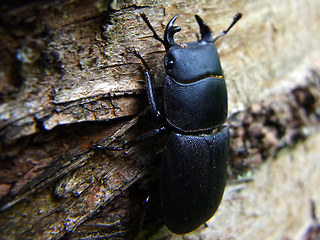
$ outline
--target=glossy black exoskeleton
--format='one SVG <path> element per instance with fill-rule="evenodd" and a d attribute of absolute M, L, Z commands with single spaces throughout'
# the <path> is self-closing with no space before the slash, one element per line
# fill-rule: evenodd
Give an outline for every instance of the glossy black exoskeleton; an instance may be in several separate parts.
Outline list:
<path fill-rule="evenodd" d="M 201 38 L 196 42 L 189 42 L 178 45 L 174 41 L 174 34 L 180 31 L 180 27 L 174 25 L 177 15 L 170 20 L 166 28 L 163 40 L 158 36 L 144 13 L 140 15 L 153 33 L 153 37 L 164 45 L 166 52 L 164 60 L 166 74 L 163 86 L 163 106 L 159 107 L 155 93 L 154 80 L 145 61 L 135 49 L 134 54 L 141 60 L 145 68 L 146 83 L 150 109 L 154 117 L 163 121 L 162 127 L 146 134 L 140 140 L 153 136 L 163 131 L 169 132 L 169 137 L 164 150 L 160 184 L 160 194 L 163 218 L 168 228 L 174 233 L 181 234 L 191 232 L 211 218 L 219 206 L 225 189 L 227 173 L 227 166 L 229 155 L 229 128 L 223 124 L 227 116 L 227 89 L 218 54 L 214 42 L 229 31 L 232 27 L 241 17 L 240 12 L 235 16 L 229 28 L 213 39 L 213 34 L 209 27 L 199 16 L 195 16 L 200 28 Z M 133 141 L 123 147 L 114 150 L 120 150 L 138 141 Z"/>
<path fill-rule="evenodd" d="M 153 132 L 157 133 L 164 129 L 170 132 L 164 153 L 160 183 L 160 194 L 163 217 L 166 225 L 174 233 L 183 234 L 194 230 L 213 216 L 220 204 L 226 184 L 227 170 L 227 164 L 229 156 L 229 131 L 227 126 L 223 126 L 227 116 L 227 89 L 218 54 L 214 43 L 217 39 L 226 34 L 241 17 L 240 12 L 235 16 L 229 28 L 213 39 L 213 34 L 209 27 L 199 16 L 195 16 L 200 28 L 201 39 L 196 42 L 183 43 L 179 45 L 174 42 L 174 33 L 181 31 L 180 27 L 174 25 L 177 15 L 170 20 L 166 28 L 163 40 L 159 37 L 151 25 L 146 15 L 142 13 L 141 16 L 153 33 L 153 37 L 165 46 L 166 52 L 164 59 L 166 74 L 163 87 L 163 107 L 161 112 L 156 102 L 153 79 L 148 66 L 139 53 L 135 51 L 135 55 L 141 60 L 145 67 L 147 90 L 151 111 L 156 118 L 164 119 L 163 127 Z"/>

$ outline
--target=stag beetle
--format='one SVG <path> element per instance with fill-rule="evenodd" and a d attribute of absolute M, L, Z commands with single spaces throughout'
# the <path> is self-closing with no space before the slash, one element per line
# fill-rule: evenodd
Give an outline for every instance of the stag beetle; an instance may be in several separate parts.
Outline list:
<path fill-rule="evenodd" d="M 229 130 L 227 126 L 223 126 L 227 116 L 227 90 L 218 54 L 214 42 L 228 32 L 241 17 L 241 13 L 236 14 L 230 26 L 214 39 L 212 32 L 206 23 L 197 15 L 195 17 L 199 25 L 201 38 L 196 42 L 189 42 L 178 45 L 174 40 L 174 34 L 182 29 L 178 26 L 174 26 L 177 15 L 172 18 L 166 27 L 163 40 L 158 36 L 145 14 L 141 13 L 142 18 L 153 33 L 153 37 L 164 45 L 166 52 L 164 59 L 166 74 L 163 87 L 163 106 L 158 106 L 155 92 L 154 81 L 147 64 L 140 54 L 135 50 L 133 52 L 141 61 L 144 66 L 148 99 L 151 111 L 155 118 L 164 120 L 163 126 L 148 133 L 139 140 L 153 136 L 164 131 L 170 132 L 163 154 L 163 160 L 160 181 L 160 199 L 164 221 L 168 228 L 174 233 L 181 234 L 191 232 L 211 218 L 216 211 L 221 201 L 225 189 L 227 173 L 227 164 L 229 156 Z M 125 146 L 127 148 L 132 142 Z"/>
<path fill-rule="evenodd" d="M 227 126 L 222 126 L 227 116 L 227 90 L 218 54 L 214 42 L 228 32 L 241 17 L 241 13 L 236 14 L 230 26 L 214 39 L 212 32 L 206 23 L 197 15 L 195 17 L 199 25 L 201 38 L 196 42 L 183 43 L 179 45 L 174 42 L 174 34 L 182 29 L 178 26 L 174 26 L 177 15 L 172 18 L 166 27 L 163 40 L 159 37 L 143 12 L 141 17 L 153 33 L 153 37 L 164 45 L 166 52 L 164 59 L 164 64 L 166 72 L 163 89 L 163 107 L 161 112 L 156 102 L 153 78 L 145 61 L 137 51 L 133 53 L 140 59 L 145 67 L 146 84 L 150 108 L 155 117 L 165 119 L 164 127 L 153 131 L 156 134 L 164 130 L 171 131 L 164 151 L 160 183 L 160 198 L 163 217 L 166 225 L 173 233 L 182 234 L 191 232 L 211 218 L 216 211 L 221 201 L 226 183 L 227 171 L 227 164 L 229 156 L 229 131 Z"/>

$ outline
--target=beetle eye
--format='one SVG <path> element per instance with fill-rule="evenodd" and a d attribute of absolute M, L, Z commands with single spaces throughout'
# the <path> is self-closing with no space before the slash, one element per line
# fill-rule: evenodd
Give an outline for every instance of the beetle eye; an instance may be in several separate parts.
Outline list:
<path fill-rule="evenodd" d="M 174 60 L 173 57 L 169 55 L 169 57 L 168 55 L 165 59 L 165 68 L 169 70 L 173 68 L 174 64 Z"/>
<path fill-rule="evenodd" d="M 173 60 L 169 60 L 167 63 L 166 68 L 171 69 L 173 68 L 174 61 Z"/>

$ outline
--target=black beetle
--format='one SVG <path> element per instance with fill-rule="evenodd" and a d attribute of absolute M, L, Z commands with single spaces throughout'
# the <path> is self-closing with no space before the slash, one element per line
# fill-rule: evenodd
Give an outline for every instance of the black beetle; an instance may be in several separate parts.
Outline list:
<path fill-rule="evenodd" d="M 163 108 L 158 108 L 156 102 L 153 79 L 149 68 L 144 60 L 138 52 L 134 51 L 135 55 L 140 59 L 145 67 L 146 82 L 150 108 L 154 116 L 164 120 L 165 124 L 162 128 L 154 130 L 152 135 L 159 133 L 163 130 L 170 131 L 169 137 L 163 155 L 162 171 L 160 182 L 160 197 L 164 222 L 173 233 L 184 234 L 194 230 L 211 218 L 216 211 L 221 201 L 226 184 L 227 170 L 227 164 L 229 156 L 229 131 L 227 126 L 222 126 L 227 116 L 227 90 L 217 50 L 213 43 L 219 38 L 227 33 L 242 16 L 239 12 L 234 18 L 229 28 L 213 39 L 213 33 L 205 22 L 197 14 L 195 17 L 200 28 L 201 39 L 196 42 L 183 43 L 179 45 L 174 42 L 174 33 L 181 31 L 180 27 L 174 25 L 177 15 L 169 21 L 164 34 L 164 40 L 159 37 L 151 25 L 146 15 L 142 12 L 141 16 L 153 33 L 153 37 L 164 45 L 166 52 L 164 62 L 166 73 L 163 89 Z"/>
<path fill-rule="evenodd" d="M 163 40 L 158 36 L 145 14 L 141 13 L 142 18 L 153 33 L 153 37 L 164 45 L 166 52 L 164 62 L 166 73 L 163 89 L 163 106 L 159 108 L 156 101 L 154 83 L 149 67 L 139 53 L 135 49 L 133 53 L 141 60 L 145 68 L 146 83 L 150 109 L 153 115 L 164 122 L 161 128 L 152 131 L 133 141 L 127 143 L 122 147 L 108 149 L 119 150 L 129 147 L 134 143 L 165 131 L 169 132 L 169 137 L 163 153 L 163 159 L 160 183 L 160 197 L 164 222 L 173 233 L 182 234 L 191 232 L 211 218 L 216 211 L 221 201 L 225 189 L 227 173 L 227 164 L 229 156 L 229 130 L 227 126 L 223 126 L 227 116 L 227 90 L 217 50 L 213 43 L 219 38 L 227 33 L 242 16 L 239 12 L 234 18 L 229 28 L 213 39 L 213 33 L 205 22 L 197 14 L 195 17 L 200 28 L 201 39 L 196 42 L 183 43 L 179 45 L 174 42 L 174 33 L 181 31 L 180 27 L 174 25 L 177 15 L 170 20 L 166 28 Z"/>

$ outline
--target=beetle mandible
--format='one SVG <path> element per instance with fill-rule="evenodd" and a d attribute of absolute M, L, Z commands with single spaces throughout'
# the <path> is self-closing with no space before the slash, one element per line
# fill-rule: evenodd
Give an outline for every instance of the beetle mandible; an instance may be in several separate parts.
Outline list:
<path fill-rule="evenodd" d="M 170 132 L 164 151 L 160 182 L 160 197 L 163 217 L 166 225 L 173 233 L 182 234 L 191 232 L 211 218 L 219 206 L 225 189 L 227 174 L 227 164 L 229 156 L 229 130 L 227 126 L 221 125 L 225 122 L 227 115 L 227 89 L 218 54 L 214 42 L 228 32 L 241 17 L 241 13 L 236 14 L 229 27 L 214 39 L 212 32 L 206 23 L 197 15 L 195 17 L 199 25 L 201 38 L 196 42 L 189 42 L 178 45 L 174 40 L 174 34 L 182 29 L 178 26 L 174 26 L 177 15 L 172 18 L 166 27 L 163 40 L 158 36 L 145 14 L 141 13 L 142 18 L 153 33 L 153 37 L 164 45 L 166 52 L 164 59 L 166 74 L 163 87 L 163 105 L 160 109 L 155 98 L 154 82 L 148 66 L 140 54 L 134 50 L 135 55 L 141 60 L 145 68 L 146 83 L 150 109 L 152 113 L 156 118 L 164 120 L 163 126 L 153 131 L 152 136 L 164 130 Z"/>

